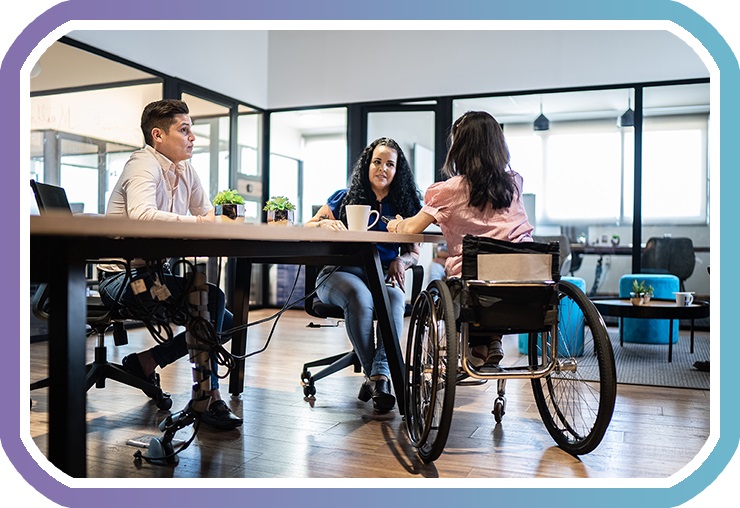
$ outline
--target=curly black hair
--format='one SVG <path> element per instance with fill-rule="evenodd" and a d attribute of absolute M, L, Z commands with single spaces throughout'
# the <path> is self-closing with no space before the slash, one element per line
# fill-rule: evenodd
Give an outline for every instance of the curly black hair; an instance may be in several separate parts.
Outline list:
<path fill-rule="evenodd" d="M 488 112 L 468 111 L 453 123 L 449 136 L 450 146 L 442 172 L 446 176 L 462 175 L 467 182 L 469 189 L 469 200 L 468 205 L 483 211 L 489 206 L 496 210 L 508 208 L 518 192 L 512 173 L 506 171 L 510 161 L 510 156 L 503 132 L 498 122 Z"/>
<path fill-rule="evenodd" d="M 377 201 L 369 180 L 369 171 L 373 153 L 376 147 L 382 145 L 395 150 L 397 154 L 396 172 L 389 189 L 389 195 L 395 206 L 398 213 L 404 217 L 414 216 L 421 208 L 422 196 L 415 182 L 411 168 L 401 148 L 395 140 L 383 136 L 369 144 L 363 151 L 354 165 L 349 180 L 348 191 L 342 203 L 340 220 L 346 221 L 346 215 L 345 206 L 349 204 L 364 204 L 373 206 Z"/>

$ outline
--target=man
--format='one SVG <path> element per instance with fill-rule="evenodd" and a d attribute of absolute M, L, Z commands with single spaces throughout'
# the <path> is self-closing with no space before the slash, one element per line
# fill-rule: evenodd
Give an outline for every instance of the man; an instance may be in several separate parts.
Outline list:
<path fill-rule="evenodd" d="M 141 126 L 146 146 L 132 154 L 110 196 L 105 216 L 147 220 L 190 222 L 214 221 L 214 209 L 190 161 L 195 138 L 187 105 L 181 100 L 165 99 L 148 104 L 142 113 Z M 156 384 L 155 370 L 157 365 L 161 368 L 188 354 L 185 335 L 183 331 L 174 337 L 170 344 L 162 344 L 145 351 L 129 355 L 122 360 L 124 370 Z M 211 379 L 210 404 L 207 411 L 202 413 L 201 422 L 220 430 L 231 430 L 242 424 L 243 420 L 235 415 L 221 398 L 215 362 Z M 216 332 L 231 328 L 233 316 L 225 307 L 223 291 L 209 283 L 208 307 Z M 125 280 L 125 274 L 110 265 L 101 269 L 107 274 L 100 285 L 101 296 L 107 305 L 117 305 L 115 297 Z M 136 270 L 132 270 L 134 280 L 140 278 L 145 281 L 148 290 L 135 296 L 129 284 L 120 299 L 124 304 L 141 304 L 141 298 L 148 298 L 150 305 L 154 304 L 147 291 L 160 281 L 153 281 L 141 262 Z M 164 284 L 176 299 L 183 288 L 182 279 L 166 273 Z"/>

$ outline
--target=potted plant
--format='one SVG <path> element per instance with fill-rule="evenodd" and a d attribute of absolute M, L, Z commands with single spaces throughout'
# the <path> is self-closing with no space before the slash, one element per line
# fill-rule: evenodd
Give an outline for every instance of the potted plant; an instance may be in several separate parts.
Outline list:
<path fill-rule="evenodd" d="M 235 222 L 238 217 L 244 217 L 244 198 L 235 190 L 227 189 L 219 192 L 216 195 L 213 199 L 213 203 L 215 207 L 215 215 L 219 218 L 223 219 L 225 218 Z"/>
<path fill-rule="evenodd" d="M 267 212 L 267 221 L 268 225 L 292 225 L 294 222 L 294 212 L 296 208 L 286 196 L 272 196 L 267 202 L 263 209 L 263 210 Z"/>
<path fill-rule="evenodd" d="M 644 280 L 639 282 L 636 278 L 632 284 L 632 292 L 630 293 L 631 303 L 634 305 L 642 305 L 649 302 L 654 292 L 653 286 L 648 284 L 646 285 Z"/>

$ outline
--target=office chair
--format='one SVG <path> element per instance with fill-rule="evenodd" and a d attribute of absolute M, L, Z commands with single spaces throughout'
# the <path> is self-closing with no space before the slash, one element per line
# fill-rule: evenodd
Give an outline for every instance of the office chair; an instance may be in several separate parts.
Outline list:
<path fill-rule="evenodd" d="M 86 321 L 92 332 L 97 334 L 97 341 L 94 353 L 94 361 L 86 366 L 86 389 L 90 389 L 94 384 L 97 388 L 104 388 L 106 378 L 141 390 L 148 396 L 154 400 L 158 408 L 167 410 L 173 405 L 170 395 L 154 384 L 139 378 L 128 372 L 120 365 L 107 361 L 107 349 L 105 343 L 105 334 L 112 325 L 115 345 L 120 346 L 128 343 L 123 317 L 118 314 L 116 310 L 106 308 L 99 296 L 87 296 L 87 304 Z M 72 213 L 65 192 L 63 188 L 30 180 L 40 213 L 43 214 L 50 210 Z M 40 284 L 32 300 L 32 312 L 41 319 L 48 319 L 48 284 Z M 49 386 L 49 379 L 45 378 L 30 384 L 30 391 Z"/>
<path fill-rule="evenodd" d="M 676 275 L 679 279 L 680 291 L 685 291 L 685 281 L 693 274 L 696 261 L 693 244 L 691 238 L 681 237 L 650 237 L 647 242 L 641 256 L 641 272 L 646 273 L 666 273 Z"/>
<path fill-rule="evenodd" d="M 303 386 L 304 396 L 308 397 L 316 395 L 315 382 L 332 374 L 352 366 L 355 373 L 361 373 L 361 365 L 359 359 L 353 350 L 305 363 L 301 375 L 301 381 Z M 314 293 L 317 277 L 321 267 L 313 266 L 305 266 L 305 295 L 309 296 L 304 300 L 304 310 L 311 316 L 323 319 L 344 319 L 343 309 L 338 306 L 324 303 Z M 422 265 L 416 265 L 411 268 L 413 276 L 411 298 L 413 303 L 421 291 L 424 277 L 424 271 Z M 406 303 L 405 316 L 409 316 L 413 308 L 412 303 Z M 327 366 L 316 374 L 312 374 L 309 368 Z"/>

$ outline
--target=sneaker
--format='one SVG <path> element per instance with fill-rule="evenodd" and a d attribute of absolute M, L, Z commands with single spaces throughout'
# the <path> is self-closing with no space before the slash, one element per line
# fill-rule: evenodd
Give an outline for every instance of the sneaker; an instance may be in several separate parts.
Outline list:
<path fill-rule="evenodd" d="M 201 414 L 201 422 L 219 430 L 231 430 L 243 424 L 243 419 L 234 414 L 223 400 L 217 400 L 212 402 L 207 410 Z"/>
<path fill-rule="evenodd" d="M 485 365 L 492 366 L 498 366 L 500 362 L 504 357 L 504 353 L 501 339 L 494 339 L 487 345 L 487 356 L 485 360 Z"/>
<path fill-rule="evenodd" d="M 486 362 L 488 355 L 488 345 L 479 345 L 477 346 L 469 347 L 468 354 L 468 360 L 471 365 L 476 368 L 482 367 Z"/>

